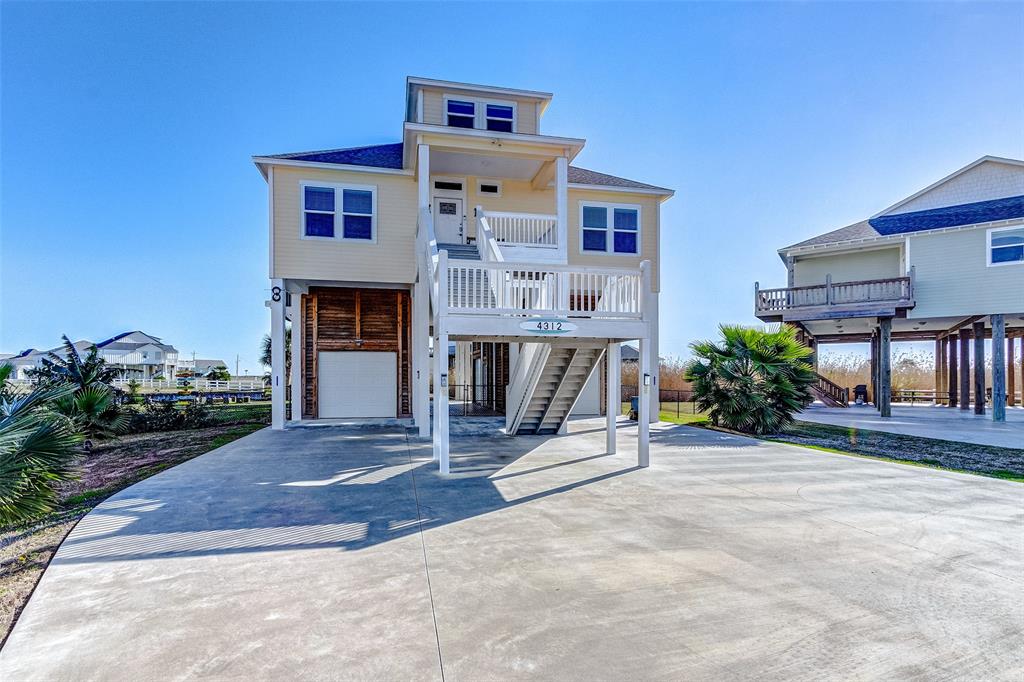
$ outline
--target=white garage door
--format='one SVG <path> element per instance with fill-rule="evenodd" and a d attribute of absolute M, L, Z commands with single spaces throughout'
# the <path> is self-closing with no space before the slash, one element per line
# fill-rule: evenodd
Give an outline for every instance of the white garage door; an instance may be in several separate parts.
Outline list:
<path fill-rule="evenodd" d="M 397 360 L 395 352 L 322 352 L 318 353 L 318 398 L 320 418 L 371 417 L 395 417 L 397 397 Z"/>

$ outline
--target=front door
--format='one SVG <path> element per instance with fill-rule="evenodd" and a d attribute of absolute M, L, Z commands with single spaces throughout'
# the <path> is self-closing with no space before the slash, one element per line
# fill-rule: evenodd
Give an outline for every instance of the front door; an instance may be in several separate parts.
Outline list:
<path fill-rule="evenodd" d="M 453 244 L 459 244 L 464 243 L 463 232 L 463 202 L 462 198 L 435 197 L 433 201 L 433 215 L 435 232 L 438 243 Z"/>

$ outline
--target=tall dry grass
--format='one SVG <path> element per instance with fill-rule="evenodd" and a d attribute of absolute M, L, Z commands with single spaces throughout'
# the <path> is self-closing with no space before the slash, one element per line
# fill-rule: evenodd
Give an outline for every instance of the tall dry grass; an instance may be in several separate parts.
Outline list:
<path fill-rule="evenodd" d="M 666 358 L 662 358 L 660 362 L 660 390 L 690 390 L 690 383 L 685 380 L 685 371 L 686 361 L 680 358 L 671 356 Z M 639 363 L 624 363 L 622 367 L 621 382 L 622 386 L 639 386 Z"/>

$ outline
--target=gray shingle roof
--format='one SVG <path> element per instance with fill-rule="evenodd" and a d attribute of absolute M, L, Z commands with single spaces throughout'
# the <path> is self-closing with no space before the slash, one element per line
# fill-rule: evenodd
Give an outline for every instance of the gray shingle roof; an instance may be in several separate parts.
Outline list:
<path fill-rule="evenodd" d="M 829 244 L 882 236 L 868 221 L 864 220 L 832 231 L 789 246 L 782 249 L 784 251 L 797 248 Z"/>
<path fill-rule="evenodd" d="M 346 165 L 351 165 L 395 169 L 401 169 L 403 165 L 403 143 L 376 145 L 329 150 L 267 155 L 264 158 Z M 568 182 L 576 184 L 596 185 L 630 189 L 639 189 L 670 193 L 672 190 L 574 166 L 568 166 Z"/>

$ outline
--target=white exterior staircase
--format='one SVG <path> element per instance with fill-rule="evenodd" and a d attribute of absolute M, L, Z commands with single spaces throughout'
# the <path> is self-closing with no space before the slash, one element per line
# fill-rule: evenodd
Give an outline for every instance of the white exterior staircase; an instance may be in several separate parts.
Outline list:
<path fill-rule="evenodd" d="M 554 345 L 545 343 L 525 343 L 520 355 L 519 363 L 513 372 L 513 381 L 508 390 L 506 426 L 508 435 L 522 434 L 547 434 L 559 432 L 568 418 L 588 380 L 597 369 L 604 354 L 604 347 Z"/>

